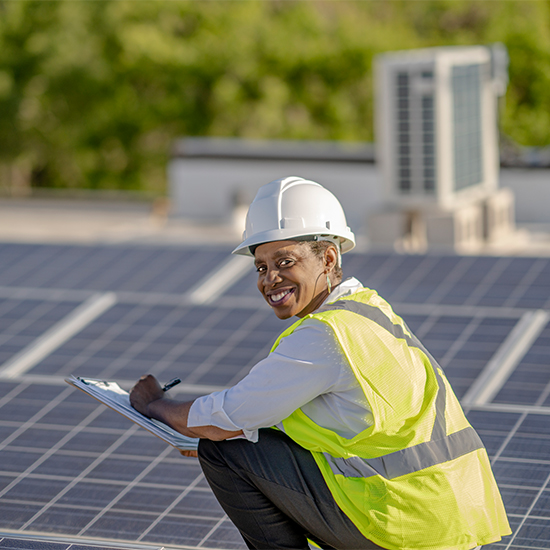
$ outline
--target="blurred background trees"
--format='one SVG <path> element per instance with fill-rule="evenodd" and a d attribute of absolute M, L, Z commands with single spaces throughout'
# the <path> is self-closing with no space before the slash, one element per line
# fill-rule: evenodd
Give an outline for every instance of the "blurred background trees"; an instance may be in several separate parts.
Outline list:
<path fill-rule="evenodd" d="M 313 1 L 273 0 L 227 1 L 143 1 L 107 0 L 99 2 L 0 0 L 0 186 L 14 194 L 28 192 L 29 186 L 42 187 L 144 190 L 161 195 L 165 185 L 165 168 L 171 141 L 178 136 L 200 135 L 282 139 L 325 139 L 373 141 L 373 55 L 383 51 L 444 45 L 505 43 L 510 55 L 510 85 L 501 111 L 501 128 L 506 138 L 523 145 L 550 145 L 550 2 L 456 0 L 398 1 Z"/>

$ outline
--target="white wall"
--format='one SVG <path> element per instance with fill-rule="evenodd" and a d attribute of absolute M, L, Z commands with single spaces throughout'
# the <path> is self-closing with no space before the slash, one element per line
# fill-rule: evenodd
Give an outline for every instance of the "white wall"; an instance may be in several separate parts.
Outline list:
<path fill-rule="evenodd" d="M 531 223 L 550 224 L 550 169 L 536 169 L 508 168 L 501 170 L 500 186 L 509 188 L 515 193 L 516 215 L 516 221 L 519 223 Z"/>
<path fill-rule="evenodd" d="M 251 201 L 260 186 L 280 177 L 296 175 L 317 181 L 333 192 L 343 205 L 350 227 L 358 234 L 365 233 L 367 216 L 382 207 L 381 175 L 376 165 L 370 163 L 338 161 L 331 162 L 325 161 L 234 159 L 178 157 L 171 160 L 168 167 L 168 174 L 173 210 L 173 215 L 197 221 L 228 221 L 231 214 L 233 193 L 237 190 L 244 192 L 247 204 Z M 500 187 L 508 187 L 514 191 L 516 203 L 516 219 L 518 223 L 550 223 L 550 169 L 510 169 L 501 169 L 500 178 Z"/>
<path fill-rule="evenodd" d="M 173 212 L 175 216 L 196 220 L 211 221 L 228 219 L 231 212 L 233 192 L 240 189 L 247 197 L 247 203 L 251 202 L 259 188 L 266 183 L 278 178 L 291 175 L 300 176 L 317 181 L 334 193 L 340 201 L 346 213 L 348 224 L 357 233 L 363 231 L 368 214 L 378 209 L 381 205 L 380 177 L 376 166 L 368 163 L 348 162 L 326 162 L 291 160 L 257 160 L 202 158 L 174 158 L 169 164 L 168 173 Z"/>

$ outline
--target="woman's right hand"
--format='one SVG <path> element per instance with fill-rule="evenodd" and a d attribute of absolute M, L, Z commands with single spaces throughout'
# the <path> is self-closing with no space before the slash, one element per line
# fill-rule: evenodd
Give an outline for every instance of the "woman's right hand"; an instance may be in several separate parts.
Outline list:
<path fill-rule="evenodd" d="M 164 398 L 165 393 L 157 380 L 154 376 L 149 374 L 141 377 L 131 390 L 130 389 L 129 397 L 132 407 L 145 416 L 151 417 L 148 411 L 148 407 L 151 402 Z"/>
<path fill-rule="evenodd" d="M 187 457 L 191 457 L 198 458 L 198 452 L 195 450 L 181 450 L 180 453 L 183 456 Z"/>

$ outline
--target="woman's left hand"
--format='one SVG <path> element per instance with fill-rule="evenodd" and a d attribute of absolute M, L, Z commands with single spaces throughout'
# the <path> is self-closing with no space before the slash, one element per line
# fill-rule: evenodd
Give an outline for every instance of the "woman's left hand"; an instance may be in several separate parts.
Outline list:
<path fill-rule="evenodd" d="M 148 412 L 149 404 L 160 399 L 164 399 L 165 393 L 158 381 L 154 376 L 149 374 L 141 377 L 131 390 L 129 395 L 131 405 L 139 412 L 145 416 L 149 417 L 151 416 Z"/>

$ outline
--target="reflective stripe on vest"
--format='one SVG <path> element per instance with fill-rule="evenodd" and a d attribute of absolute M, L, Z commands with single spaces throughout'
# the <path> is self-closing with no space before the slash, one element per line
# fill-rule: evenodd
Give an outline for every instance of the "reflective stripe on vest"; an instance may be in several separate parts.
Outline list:
<path fill-rule="evenodd" d="M 323 453 L 334 474 L 349 477 L 369 477 L 377 475 L 390 479 L 421 470 L 445 462 L 453 460 L 476 450 L 484 448 L 483 443 L 473 428 L 469 427 L 446 436 L 445 410 L 446 406 L 446 387 L 437 368 L 437 362 L 412 333 L 407 334 L 401 325 L 394 324 L 379 308 L 351 300 L 340 300 L 321 308 L 317 312 L 324 312 L 334 310 L 344 310 L 358 314 L 376 323 L 399 339 L 404 339 L 409 346 L 420 349 L 429 359 L 436 376 L 439 388 L 436 398 L 436 416 L 430 441 L 410 447 L 374 459 L 364 459 L 359 457 L 343 458 L 334 457 L 327 453 Z"/>
<path fill-rule="evenodd" d="M 384 456 L 371 459 L 364 459 L 359 457 L 343 458 L 334 457 L 327 453 L 323 453 L 334 474 L 350 478 L 358 477 L 363 478 L 380 475 L 387 479 L 391 479 L 418 471 L 452 460 L 476 450 L 483 448 L 483 443 L 473 428 L 469 427 L 442 438 L 419 444 Z"/>

